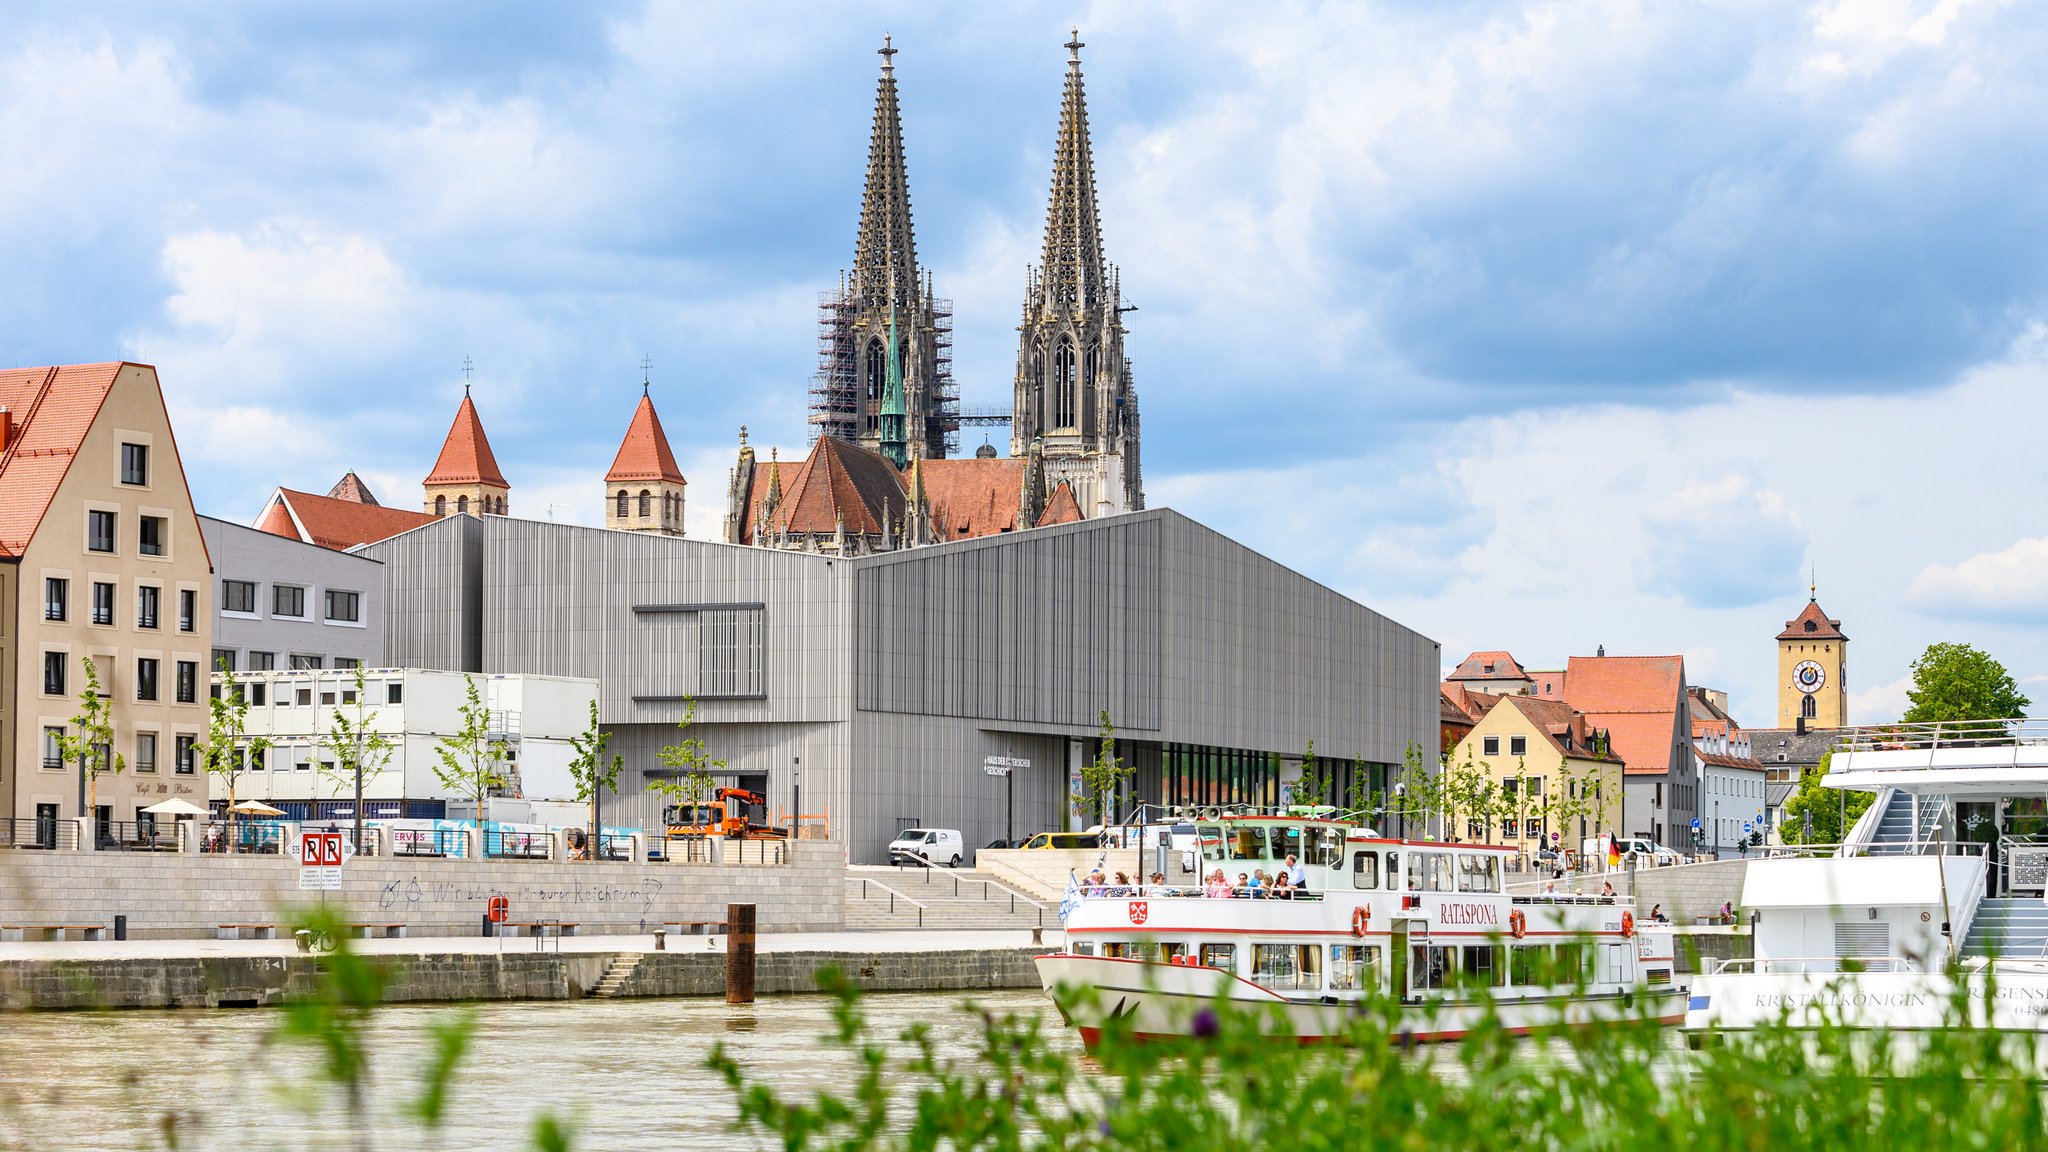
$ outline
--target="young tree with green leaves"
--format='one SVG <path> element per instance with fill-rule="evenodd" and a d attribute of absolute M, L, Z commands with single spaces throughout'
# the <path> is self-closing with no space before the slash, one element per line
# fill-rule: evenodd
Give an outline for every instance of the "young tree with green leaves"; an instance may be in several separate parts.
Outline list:
<path fill-rule="evenodd" d="M 225 678 L 220 690 L 209 702 L 210 717 L 207 742 L 195 751 L 206 773 L 223 781 L 227 792 L 227 823 L 226 852 L 235 852 L 236 797 L 239 780 L 270 747 L 272 743 L 265 737 L 245 738 L 246 720 L 249 706 L 245 692 L 225 660 L 220 660 L 217 668 Z"/>
<path fill-rule="evenodd" d="M 457 731 L 441 739 L 436 748 L 438 762 L 433 769 L 442 786 L 474 805 L 479 828 L 483 827 L 486 802 L 493 790 L 502 787 L 505 782 L 501 769 L 504 753 L 502 745 L 490 739 L 489 716 L 474 678 L 466 676 L 466 701 L 457 711 L 462 721 Z"/>
<path fill-rule="evenodd" d="M 726 768 L 726 761 L 709 756 L 703 741 L 687 734 L 697 720 L 697 703 L 693 697 L 685 697 L 686 715 L 676 726 L 685 737 L 676 744 L 663 747 L 657 754 L 658 763 L 675 771 L 676 775 L 649 780 L 650 789 L 669 798 L 672 803 L 693 808 L 702 806 L 711 794 L 714 786 L 711 770 Z"/>
<path fill-rule="evenodd" d="M 1938 642 L 1930 645 L 1912 665 L 1913 683 L 1908 693 L 1909 707 L 1902 719 L 1908 723 L 1955 722 L 2014 719 L 2024 717 L 2031 700 L 2020 693 L 2017 683 L 1998 660 L 1966 643 Z"/>
<path fill-rule="evenodd" d="M 335 754 L 333 776 L 353 787 L 355 841 L 360 850 L 364 833 L 364 784 L 366 776 L 375 776 L 387 766 L 395 754 L 396 744 L 376 729 L 377 713 L 368 710 L 367 693 L 363 670 L 358 666 L 354 671 L 353 701 L 336 706 L 331 719 L 324 745 Z"/>
<path fill-rule="evenodd" d="M 1097 824 L 1106 828 L 1114 798 L 1123 781 L 1134 774 L 1135 769 L 1121 761 L 1116 754 L 1115 730 L 1108 710 L 1103 709 L 1099 716 L 1101 728 L 1098 757 L 1080 769 L 1083 788 L 1080 811 L 1084 816 L 1092 805 Z"/>
<path fill-rule="evenodd" d="M 1828 771 L 1832 756 L 1831 752 L 1824 755 L 1818 766 L 1803 771 L 1798 786 L 1781 807 L 1780 838 L 1788 844 L 1839 844 L 1874 801 L 1876 795 L 1870 792 L 1823 788 L 1821 781 Z"/>
<path fill-rule="evenodd" d="M 113 751 L 114 735 L 111 722 L 111 705 L 102 689 L 94 661 L 89 657 L 83 657 L 85 685 L 78 697 L 80 711 L 70 719 L 70 725 L 57 737 L 61 756 L 68 761 L 76 760 L 80 764 L 87 790 L 86 811 L 81 814 L 93 818 L 97 813 L 97 781 L 102 774 L 121 774 L 126 768 L 125 758 Z"/>
<path fill-rule="evenodd" d="M 604 790 L 614 790 L 623 767 L 623 756 L 616 754 L 606 755 L 611 733 L 600 728 L 597 701 L 592 699 L 589 726 L 582 734 L 572 737 L 570 742 L 574 753 L 568 765 L 579 800 L 588 800 L 590 805 L 590 825 L 586 858 L 594 862 L 603 856 L 600 797 Z"/>
<path fill-rule="evenodd" d="M 1309 740 L 1302 760 L 1300 774 L 1289 788 L 1289 804 L 1303 806 L 1320 806 L 1328 804 L 1332 785 L 1332 777 L 1317 758 L 1314 740 Z"/>

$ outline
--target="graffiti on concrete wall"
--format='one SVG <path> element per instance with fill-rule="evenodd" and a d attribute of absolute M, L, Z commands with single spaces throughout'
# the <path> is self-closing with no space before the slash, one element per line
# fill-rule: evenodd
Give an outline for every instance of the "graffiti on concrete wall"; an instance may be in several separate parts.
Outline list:
<path fill-rule="evenodd" d="M 599 910 L 626 907 L 644 914 L 653 911 L 664 884 L 651 876 L 630 883 L 590 882 L 576 877 L 565 883 L 541 883 L 501 886 L 472 881 L 422 880 L 416 874 L 407 880 L 394 880 L 383 885 L 377 898 L 380 911 L 423 906 L 480 906 L 488 897 L 501 895 L 510 898 L 516 913 L 526 909 Z"/>

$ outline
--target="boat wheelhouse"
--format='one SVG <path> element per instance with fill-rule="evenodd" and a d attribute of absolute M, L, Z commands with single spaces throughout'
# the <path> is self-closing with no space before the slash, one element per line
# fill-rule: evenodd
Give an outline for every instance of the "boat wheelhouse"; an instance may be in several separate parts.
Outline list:
<path fill-rule="evenodd" d="M 1946 1026 L 1954 1002 L 1968 1003 L 1979 1025 L 2037 1034 L 2048 1029 L 2048 806 L 2048 722 L 1989 721 L 1846 728 L 1835 738 L 1824 787 L 1874 793 L 1874 802 L 1840 844 L 1804 857 L 1788 853 L 1749 864 L 1742 899 L 1753 929 L 1753 957 L 1717 963 L 1692 982 L 1685 1026 L 1693 1043 L 1783 1020 L 1797 1026 L 1832 1023 L 1905 1032 Z"/>
<path fill-rule="evenodd" d="M 1201 884 L 1084 885 L 1065 919 L 1065 949 L 1036 959 L 1044 988 L 1091 989 L 1096 993 L 1070 1009 L 1070 1020 L 1092 1046 L 1106 1018 L 1128 1016 L 1140 1036 L 1188 1034 L 1200 1009 L 1216 999 L 1277 1006 L 1298 1038 L 1319 1039 L 1342 1035 L 1347 1007 L 1375 997 L 1399 1000 L 1404 1030 L 1417 1039 L 1455 1039 L 1492 1011 L 1510 1029 L 1646 1015 L 1674 1022 L 1684 1010 L 1673 979 L 1672 934 L 1668 926 L 1638 924 L 1630 903 L 1608 896 L 1508 894 L 1504 877 L 1513 848 L 1383 838 L 1335 820 L 1312 817 L 1207 814 L 1198 827 Z M 1300 862 L 1307 886 L 1287 898 L 1253 895 L 1237 883 L 1238 875 L 1283 869 L 1290 854 Z"/>

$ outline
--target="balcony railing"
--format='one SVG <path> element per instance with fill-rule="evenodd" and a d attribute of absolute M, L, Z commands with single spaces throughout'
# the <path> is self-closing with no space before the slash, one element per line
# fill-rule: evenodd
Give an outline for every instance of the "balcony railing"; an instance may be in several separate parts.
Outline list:
<path fill-rule="evenodd" d="M 1841 729 L 1836 734 L 1830 750 L 1845 753 L 2048 745 L 2048 720 L 2009 719 L 1890 724 Z"/>

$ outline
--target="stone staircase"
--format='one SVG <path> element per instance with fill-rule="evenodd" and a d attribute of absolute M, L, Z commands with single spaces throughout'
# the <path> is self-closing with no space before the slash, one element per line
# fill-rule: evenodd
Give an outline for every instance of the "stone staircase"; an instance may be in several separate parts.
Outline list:
<path fill-rule="evenodd" d="M 1057 905 L 1033 906 L 1031 900 L 972 870 L 851 867 L 845 883 L 845 929 L 850 930 L 954 930 L 1058 928 Z"/>
<path fill-rule="evenodd" d="M 602 978 L 589 994 L 591 998 L 613 998 L 617 996 L 640 962 L 641 953 L 621 953 L 612 958 Z"/>
<path fill-rule="evenodd" d="M 1963 947 L 1963 955 L 1971 957 L 1993 957 L 2030 960 L 2048 958 L 2048 903 L 2037 896 L 1987 898 L 1982 901 L 1973 919 Z"/>

